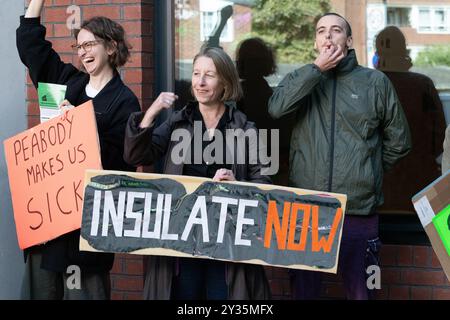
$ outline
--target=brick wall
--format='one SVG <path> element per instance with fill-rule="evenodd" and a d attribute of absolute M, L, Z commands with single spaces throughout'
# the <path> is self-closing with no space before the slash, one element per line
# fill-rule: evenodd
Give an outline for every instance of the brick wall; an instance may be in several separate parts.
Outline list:
<path fill-rule="evenodd" d="M 383 245 L 381 251 L 381 289 L 376 291 L 376 299 L 385 300 L 450 300 L 450 283 L 447 279 L 440 265 L 438 260 L 431 247 L 427 246 Z M 266 271 L 269 278 L 274 299 L 290 299 L 290 295 L 291 291 L 289 277 L 287 270 L 279 268 L 266 267 Z M 322 290 L 322 299 L 344 299 L 344 290 L 342 280 L 339 274 L 337 275 L 324 274 Z"/>
<path fill-rule="evenodd" d="M 41 22 L 47 27 L 47 39 L 51 41 L 55 49 L 60 55 L 63 61 L 79 66 L 77 55 L 72 52 L 70 45 L 76 42 L 66 26 L 66 21 L 70 14 L 66 12 L 68 6 L 74 4 L 79 6 L 81 10 L 81 22 L 96 15 L 104 15 L 120 23 L 124 28 L 133 48 L 131 52 L 131 60 L 120 72 L 123 80 L 136 94 L 144 108 L 149 106 L 152 100 L 152 94 L 154 82 L 153 77 L 154 73 L 153 58 L 153 28 L 154 0 L 46 0 Z M 113 269 L 111 273 L 112 299 L 141 299 L 143 284 L 143 264 L 141 256 L 117 254 Z M 39 113 L 37 93 L 29 77 L 27 75 L 27 115 L 29 128 L 39 123 Z M 28 6 L 29 0 L 26 0 L 24 5 Z"/>

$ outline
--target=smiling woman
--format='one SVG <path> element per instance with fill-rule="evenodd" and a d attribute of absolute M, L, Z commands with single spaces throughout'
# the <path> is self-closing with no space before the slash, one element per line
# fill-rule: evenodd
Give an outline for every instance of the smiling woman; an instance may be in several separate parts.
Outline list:
<path fill-rule="evenodd" d="M 17 48 L 22 62 L 27 66 L 31 78 L 35 87 L 41 82 L 53 83 L 67 85 L 66 104 L 77 106 L 92 99 L 96 117 L 101 153 L 102 165 L 104 169 L 125 171 L 135 171 L 134 167 L 125 163 L 122 156 L 126 122 L 131 113 L 140 110 L 138 99 L 134 94 L 122 81 L 117 69 L 125 64 L 129 57 L 129 46 L 126 41 L 124 30 L 121 25 L 105 17 L 96 17 L 84 22 L 76 33 L 77 43 L 72 47 L 77 50 L 82 66 L 82 72 L 71 64 L 64 63 L 53 49 L 51 42 L 45 40 L 46 28 L 39 22 L 44 0 L 32 0 L 25 15 L 20 18 L 20 25 L 17 31 Z M 110 294 L 109 271 L 113 266 L 114 254 L 81 253 L 78 247 L 79 229 L 44 244 L 30 248 L 27 252 L 27 271 L 24 283 L 24 291 L 30 291 L 32 299 L 109 299 Z M 81 290 L 69 290 L 66 285 L 67 268 L 73 264 L 81 268 Z"/>

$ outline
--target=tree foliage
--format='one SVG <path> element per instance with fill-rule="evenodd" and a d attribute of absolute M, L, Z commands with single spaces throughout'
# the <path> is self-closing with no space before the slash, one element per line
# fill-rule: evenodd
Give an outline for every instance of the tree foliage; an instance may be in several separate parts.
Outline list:
<path fill-rule="evenodd" d="M 420 52 L 414 62 L 414 65 L 419 66 L 450 66 L 450 45 L 436 45 L 428 47 L 424 50 Z"/>
<path fill-rule="evenodd" d="M 253 31 L 259 36 L 269 43 L 276 51 L 277 57 L 279 62 L 287 63 L 310 62 L 315 59 L 315 53 L 313 48 L 315 31 L 315 25 L 317 18 L 326 12 L 330 11 L 330 5 L 329 0 L 256 0 L 253 15 Z"/>

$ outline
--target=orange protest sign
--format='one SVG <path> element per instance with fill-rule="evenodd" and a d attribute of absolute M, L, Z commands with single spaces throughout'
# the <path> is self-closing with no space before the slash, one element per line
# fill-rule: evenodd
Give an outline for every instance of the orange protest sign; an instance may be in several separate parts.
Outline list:
<path fill-rule="evenodd" d="M 70 111 L 64 117 L 57 117 L 19 134 L 4 141 L 4 145 L 16 227 L 19 245 L 22 249 L 51 240 L 61 235 L 80 228 L 82 216 L 84 169 L 101 169 L 101 162 L 96 123 L 92 102 L 88 102 Z"/>

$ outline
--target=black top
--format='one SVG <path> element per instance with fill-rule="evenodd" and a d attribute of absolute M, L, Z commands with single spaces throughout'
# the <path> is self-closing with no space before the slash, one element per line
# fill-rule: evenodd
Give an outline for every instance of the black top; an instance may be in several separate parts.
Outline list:
<path fill-rule="evenodd" d="M 31 78 L 35 87 L 41 82 L 53 83 L 67 85 L 66 98 L 71 104 L 77 106 L 91 99 L 85 94 L 85 88 L 89 81 L 89 75 L 79 70 L 72 65 L 62 62 L 59 56 L 52 48 L 51 42 L 45 40 L 46 28 L 40 24 L 40 18 L 26 18 L 20 16 L 20 25 L 16 32 L 16 43 L 21 61 L 27 66 Z M 127 171 L 135 171 L 134 167 L 127 164 L 123 159 L 123 149 L 126 123 L 131 113 L 140 110 L 139 101 L 132 91 L 123 83 L 117 71 L 114 76 L 100 92 L 92 100 L 95 112 L 100 144 L 102 165 L 104 169 Z M 37 248 L 43 252 L 42 267 L 46 269 L 61 272 L 66 270 L 67 266 L 74 264 L 78 265 L 84 272 L 99 272 L 111 270 L 114 255 L 79 252 L 78 246 L 79 238 L 79 229 L 49 242 Z"/>
<path fill-rule="evenodd" d="M 216 155 L 216 149 L 212 147 L 211 155 L 213 159 L 219 161 L 206 161 L 204 156 L 201 157 L 202 162 L 195 164 L 195 154 L 193 153 L 198 151 L 194 145 L 196 140 L 193 136 L 191 140 L 190 152 L 191 158 L 190 163 L 185 163 L 183 167 L 183 175 L 213 178 L 217 170 L 222 168 L 231 169 L 231 165 L 226 165 L 226 145 L 223 143 L 222 155 Z M 203 118 L 200 112 L 198 105 L 193 108 L 193 122 L 201 123 L 202 129 L 202 137 L 209 137 L 206 133 L 207 129 Z M 225 111 L 218 123 L 216 130 L 219 130 L 223 137 L 225 137 L 226 131 L 226 125 L 229 120 L 228 112 Z M 202 139 L 202 147 L 201 151 L 203 156 L 206 147 L 214 143 L 217 137 L 213 136 L 212 140 Z"/>

